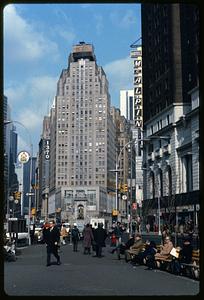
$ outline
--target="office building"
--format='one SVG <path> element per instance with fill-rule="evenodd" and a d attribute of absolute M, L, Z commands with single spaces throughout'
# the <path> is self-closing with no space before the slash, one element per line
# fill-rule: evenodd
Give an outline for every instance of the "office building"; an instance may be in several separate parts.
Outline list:
<path fill-rule="evenodd" d="M 198 226 L 199 198 L 199 129 L 199 30 L 199 8 L 194 4 L 174 3 L 176 4 L 142 4 L 142 30 L 143 52 L 143 94 L 144 116 L 144 136 L 150 140 L 144 147 L 144 193 L 145 203 L 143 213 L 153 230 L 153 224 L 161 225 L 165 223 L 178 226 L 192 220 L 196 228 Z"/>
<path fill-rule="evenodd" d="M 48 215 L 54 215 L 58 214 L 66 218 L 71 218 L 84 221 L 94 215 L 100 216 L 108 213 L 111 217 L 111 210 L 107 211 L 107 193 L 113 184 L 115 175 L 108 170 L 114 168 L 116 151 L 115 146 L 115 128 L 110 113 L 110 97 L 108 89 L 108 82 L 103 68 L 97 65 L 93 45 L 82 42 L 74 46 L 68 60 L 68 67 L 62 70 L 57 86 L 57 92 L 50 116 L 50 177 Z"/>

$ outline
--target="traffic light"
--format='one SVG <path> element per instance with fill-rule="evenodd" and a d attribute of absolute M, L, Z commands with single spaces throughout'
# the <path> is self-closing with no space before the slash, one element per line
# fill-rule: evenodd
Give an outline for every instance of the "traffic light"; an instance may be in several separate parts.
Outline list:
<path fill-rule="evenodd" d="M 21 192 L 17 191 L 13 193 L 15 201 L 16 200 L 20 200 L 21 198 Z"/>
<path fill-rule="evenodd" d="M 126 184 L 123 185 L 123 190 L 124 192 L 128 192 L 128 185 Z"/>

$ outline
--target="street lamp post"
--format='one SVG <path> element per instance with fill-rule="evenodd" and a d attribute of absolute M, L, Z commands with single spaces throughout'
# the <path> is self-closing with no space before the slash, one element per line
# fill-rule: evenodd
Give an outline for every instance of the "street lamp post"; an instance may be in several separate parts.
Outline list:
<path fill-rule="evenodd" d="M 117 211 L 118 209 L 118 172 L 122 171 L 122 169 L 118 169 L 120 160 L 120 157 L 124 149 L 130 144 L 134 142 L 137 142 L 144 141 L 144 139 L 139 139 L 135 138 L 131 140 L 124 145 L 120 151 L 117 157 L 117 154 L 116 157 L 116 166 L 115 170 L 108 170 L 116 173 L 116 198 L 115 205 Z M 131 164 L 131 169 L 132 167 L 132 162 Z M 132 174 L 132 169 L 131 172 Z M 130 204 L 131 206 L 131 201 Z M 132 196 L 132 193 L 131 194 Z"/>

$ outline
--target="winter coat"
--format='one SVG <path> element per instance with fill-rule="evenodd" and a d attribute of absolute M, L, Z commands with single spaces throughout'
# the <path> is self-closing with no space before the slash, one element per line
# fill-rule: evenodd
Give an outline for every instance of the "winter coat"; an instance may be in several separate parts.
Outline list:
<path fill-rule="evenodd" d="M 97 227 L 99 228 L 95 229 L 94 234 L 94 239 L 97 245 L 102 246 L 100 247 L 105 247 L 106 245 L 105 246 L 105 241 L 107 237 L 107 235 L 106 230 L 101 227 Z"/>
<path fill-rule="evenodd" d="M 91 247 L 92 242 L 94 239 L 93 232 L 92 234 L 92 229 L 89 227 L 85 227 L 83 231 L 83 235 L 84 237 L 83 241 L 84 247 L 89 248 Z"/>
<path fill-rule="evenodd" d="M 193 248 L 191 244 L 186 244 L 188 245 L 183 244 L 183 246 L 180 252 L 181 262 L 189 264 L 190 262 L 191 264 L 192 258 L 192 254 Z"/>
<path fill-rule="evenodd" d="M 161 249 L 160 253 L 156 253 L 155 256 L 156 259 L 162 259 L 160 260 L 168 258 L 173 247 L 173 244 L 170 240 L 164 244 L 161 248 Z"/>
<path fill-rule="evenodd" d="M 77 227 L 73 227 L 75 228 L 72 228 L 71 233 L 73 242 L 74 241 L 79 241 L 80 239 L 80 233 L 78 228 Z"/>
<path fill-rule="evenodd" d="M 68 231 L 67 233 L 66 227 L 62 227 L 60 233 L 61 236 L 64 237 L 68 236 Z"/>
<path fill-rule="evenodd" d="M 142 239 L 138 239 L 140 240 L 135 241 L 133 245 L 131 246 L 129 251 L 131 252 L 133 250 L 136 255 L 140 253 L 143 248 L 143 244 Z"/>
<path fill-rule="evenodd" d="M 57 226 L 52 227 L 47 229 L 45 227 L 43 230 L 43 238 L 46 244 L 50 246 L 51 246 L 55 245 L 56 241 L 58 244 L 60 240 L 60 232 Z"/>

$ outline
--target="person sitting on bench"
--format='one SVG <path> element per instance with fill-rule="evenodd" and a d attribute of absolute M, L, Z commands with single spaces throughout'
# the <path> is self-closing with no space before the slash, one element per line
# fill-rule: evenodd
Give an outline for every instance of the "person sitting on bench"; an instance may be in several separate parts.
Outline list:
<path fill-rule="evenodd" d="M 171 251 L 173 247 L 173 243 L 171 241 L 169 236 L 168 235 L 165 239 L 165 241 L 164 245 L 161 246 L 161 250 L 160 252 L 155 254 L 155 260 L 159 260 L 163 261 L 164 259 L 164 261 L 169 258 L 170 254 Z"/>

